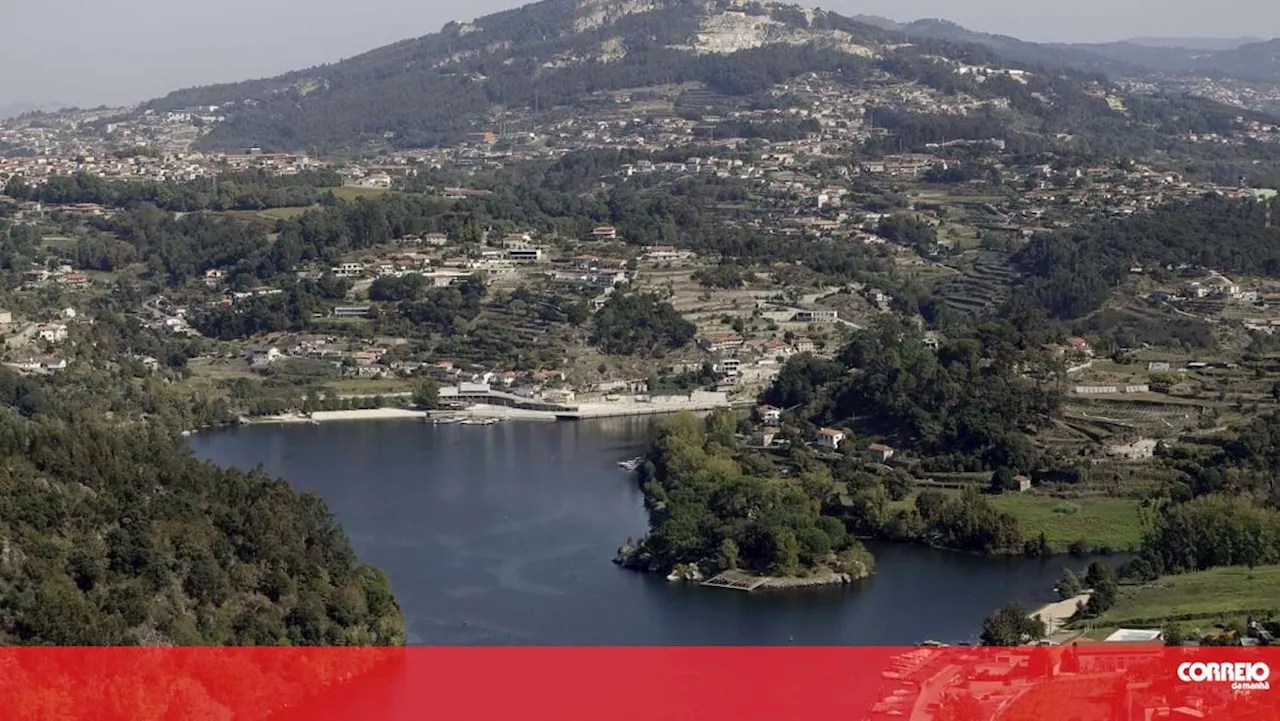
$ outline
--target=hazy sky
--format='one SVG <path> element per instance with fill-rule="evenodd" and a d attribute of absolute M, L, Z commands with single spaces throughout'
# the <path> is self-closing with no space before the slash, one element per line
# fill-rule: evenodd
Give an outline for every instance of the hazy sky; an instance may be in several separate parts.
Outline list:
<path fill-rule="evenodd" d="M 0 107 L 21 102 L 86 104 L 138 102 L 180 87 L 261 77 L 336 60 L 394 41 L 436 32 L 448 20 L 465 20 L 522 4 L 519 0 L 357 0 L 0 0 Z M 1136 36 L 1280 37 L 1280 0 L 986 0 L 825 0 L 820 6 L 844 14 L 879 14 L 899 21 L 939 16 L 980 31 L 1008 34 L 1031 40 L 1104 41 Z"/>

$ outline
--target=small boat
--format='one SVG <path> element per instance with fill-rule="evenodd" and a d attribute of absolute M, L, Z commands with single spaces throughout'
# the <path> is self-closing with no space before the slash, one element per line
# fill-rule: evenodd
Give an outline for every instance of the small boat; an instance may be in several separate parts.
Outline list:
<path fill-rule="evenodd" d="M 494 418 L 469 418 L 461 421 L 461 425 L 476 426 L 487 426 L 496 424 L 500 422 L 500 419 Z"/>
<path fill-rule="evenodd" d="M 625 470 L 629 472 L 636 471 L 644 462 L 644 457 L 636 457 L 634 458 L 618 462 L 618 465 Z"/>
<path fill-rule="evenodd" d="M 454 417 L 440 417 L 432 419 L 433 424 L 441 425 L 445 425 L 459 423 L 461 419 Z"/>

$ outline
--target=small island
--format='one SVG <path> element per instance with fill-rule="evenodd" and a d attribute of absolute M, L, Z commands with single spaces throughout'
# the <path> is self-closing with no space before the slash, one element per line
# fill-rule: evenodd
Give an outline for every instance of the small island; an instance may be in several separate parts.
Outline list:
<path fill-rule="evenodd" d="M 844 522 L 834 514 L 839 501 L 831 474 L 821 463 L 776 466 L 761 455 L 739 450 L 737 418 L 730 412 L 717 412 L 702 420 L 689 413 L 678 414 L 664 424 L 639 473 L 651 519 L 651 531 L 644 539 L 624 545 L 615 560 L 623 566 L 690 580 L 713 579 L 708 584 L 747 590 L 763 587 L 794 587 L 841 584 L 871 576 L 874 560 L 862 543 L 848 533 Z"/>

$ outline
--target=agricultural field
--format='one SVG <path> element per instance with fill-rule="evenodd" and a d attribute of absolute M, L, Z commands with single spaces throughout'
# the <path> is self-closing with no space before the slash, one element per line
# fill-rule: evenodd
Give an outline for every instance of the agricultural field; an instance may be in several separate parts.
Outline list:
<path fill-rule="evenodd" d="M 1162 577 L 1146 584 L 1121 586 L 1117 603 L 1100 618 L 1092 622 L 1091 637 L 1104 637 L 1117 627 L 1159 627 L 1170 621 L 1189 631 L 1198 628 L 1207 632 L 1213 624 L 1241 620 L 1249 614 L 1263 616 L 1280 611 L 1280 566 L 1272 565 L 1252 568 L 1238 567 L 1217 568 L 1201 572 Z"/>
<path fill-rule="evenodd" d="M 372 197 L 382 195 L 393 191 L 383 188 L 369 188 L 349 186 L 328 189 L 338 198 L 349 201 L 364 197 Z"/>
<path fill-rule="evenodd" d="M 1056 551 L 1067 549 L 1075 542 L 1083 540 L 1089 542 L 1094 549 L 1110 549 L 1116 551 L 1127 551 L 1135 548 L 1141 543 L 1142 533 L 1139 501 L 1121 498 L 1089 498 L 1070 500 L 1023 494 L 1007 494 L 990 498 L 995 507 L 1018 518 L 1025 537 L 1034 538 L 1043 532 L 1051 547 Z"/>
<path fill-rule="evenodd" d="M 961 312 L 977 314 L 996 310 L 1008 300 L 1012 288 L 1020 276 L 1011 266 L 1007 257 L 997 253 L 979 251 L 971 266 L 962 273 L 945 279 L 934 288 L 933 293 L 949 306 Z"/>
<path fill-rule="evenodd" d="M 1029 494 L 1007 494 L 987 497 L 996 508 L 1017 518 L 1025 537 L 1034 539 L 1042 532 L 1055 553 L 1066 553 L 1076 541 L 1087 540 L 1094 550 L 1106 548 L 1120 553 L 1135 548 L 1141 543 L 1142 527 L 1139 501 L 1126 498 L 1104 497 L 1090 497 L 1067 499 Z M 891 513 L 914 508 L 916 492 L 902 500 L 890 504 Z M 842 501 L 848 504 L 847 489 L 841 487 Z M 954 489 L 938 489 L 945 493 L 959 493 Z"/>

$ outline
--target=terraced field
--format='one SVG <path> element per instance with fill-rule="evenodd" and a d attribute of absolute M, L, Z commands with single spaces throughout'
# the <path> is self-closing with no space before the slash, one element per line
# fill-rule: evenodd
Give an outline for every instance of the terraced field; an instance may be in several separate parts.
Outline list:
<path fill-rule="evenodd" d="M 1020 274 L 1010 266 L 1007 256 L 980 251 L 978 257 L 971 268 L 961 275 L 952 277 L 939 284 L 934 290 L 934 294 L 949 306 L 964 313 L 977 314 L 993 311 L 1008 301 L 1012 288 L 1020 278 Z"/>

